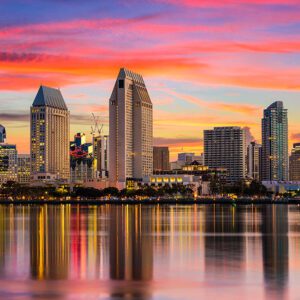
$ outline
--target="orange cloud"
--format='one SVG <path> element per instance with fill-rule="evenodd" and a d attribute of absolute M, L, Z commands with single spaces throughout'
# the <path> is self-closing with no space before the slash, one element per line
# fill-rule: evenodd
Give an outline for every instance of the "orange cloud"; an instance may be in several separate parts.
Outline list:
<path fill-rule="evenodd" d="M 248 104 L 238 103 L 233 104 L 233 103 L 220 102 L 216 101 L 209 101 L 200 99 L 200 98 L 185 94 L 177 92 L 173 90 L 164 88 L 161 88 L 163 91 L 187 102 L 197 105 L 201 107 L 208 108 L 214 110 L 228 111 L 228 112 L 245 114 L 249 115 L 250 114 L 255 114 L 257 115 L 262 109 L 262 107 Z"/>

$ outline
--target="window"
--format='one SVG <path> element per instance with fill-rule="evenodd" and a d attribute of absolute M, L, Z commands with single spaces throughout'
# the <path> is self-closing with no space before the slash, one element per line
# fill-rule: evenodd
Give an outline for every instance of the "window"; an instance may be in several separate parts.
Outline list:
<path fill-rule="evenodd" d="M 124 88 L 124 81 L 125 80 L 121 79 L 119 81 L 119 88 Z"/>

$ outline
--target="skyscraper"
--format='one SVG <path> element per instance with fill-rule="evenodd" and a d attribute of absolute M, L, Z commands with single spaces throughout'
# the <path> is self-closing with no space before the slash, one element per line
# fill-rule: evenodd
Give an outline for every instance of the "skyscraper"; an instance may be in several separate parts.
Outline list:
<path fill-rule="evenodd" d="M 261 145 L 256 143 L 257 142 L 250 142 L 250 143 L 247 148 L 247 175 L 251 178 L 257 181 L 261 180 L 260 179 L 260 172 L 261 166 L 260 168 L 261 162 Z"/>
<path fill-rule="evenodd" d="M 212 130 L 204 130 L 204 155 L 205 165 L 211 168 L 226 168 L 228 172 L 228 179 L 231 181 L 237 181 L 245 178 L 246 174 L 246 152 L 245 131 L 239 127 L 216 127 Z"/>
<path fill-rule="evenodd" d="M 31 173 L 33 178 L 39 180 L 56 179 L 69 180 L 70 174 L 69 147 L 69 112 L 66 105 L 60 90 L 42 86 L 39 89 L 31 108 Z"/>
<path fill-rule="evenodd" d="M 5 127 L 0 124 L 0 143 L 5 143 L 6 141 L 6 132 Z"/>
<path fill-rule="evenodd" d="M 293 146 L 293 147 L 289 161 L 290 180 L 293 181 L 300 181 L 300 143 L 295 143 Z"/>
<path fill-rule="evenodd" d="M 288 180 L 288 122 L 287 109 L 284 109 L 282 101 L 276 101 L 270 105 L 266 110 L 265 108 L 262 123 L 262 157 L 261 180 L 268 181 L 281 181 Z"/>
<path fill-rule="evenodd" d="M 115 184 L 119 183 L 124 186 L 126 179 L 131 178 L 139 179 L 145 176 L 152 174 L 153 166 L 153 122 L 152 103 L 147 90 L 143 79 L 141 75 L 132 72 L 126 69 L 122 68 L 119 73 L 109 101 L 109 176 L 111 184 Z"/>
<path fill-rule="evenodd" d="M 156 171 L 168 170 L 170 169 L 169 156 L 169 148 L 167 147 L 162 147 L 154 146 L 153 149 L 153 170 Z"/>

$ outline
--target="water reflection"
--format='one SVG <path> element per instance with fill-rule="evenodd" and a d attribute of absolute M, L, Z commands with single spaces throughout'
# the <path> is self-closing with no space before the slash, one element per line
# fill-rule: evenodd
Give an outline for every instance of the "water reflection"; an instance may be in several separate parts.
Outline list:
<path fill-rule="evenodd" d="M 70 255 L 70 206 L 45 206 L 41 207 L 33 207 L 30 211 L 30 263 L 31 275 L 33 279 L 67 279 L 69 275 Z"/>
<path fill-rule="evenodd" d="M 48 297 L 63 299 L 69 298 L 126 299 L 193 299 L 218 297 L 221 291 L 223 299 L 232 299 L 230 293 L 224 293 L 224 288 L 229 286 L 240 294 L 245 296 L 250 289 L 255 298 L 288 298 L 292 293 L 299 293 L 298 285 L 290 284 L 297 281 L 300 268 L 299 250 L 300 244 L 300 211 L 298 207 L 289 206 L 240 206 L 236 207 L 215 205 L 167 206 L 126 205 L 122 206 L 73 206 L 69 205 L 53 206 L 0 206 L 0 297 L 15 299 L 26 293 L 25 299 L 32 297 L 44 299 Z"/>
<path fill-rule="evenodd" d="M 243 207 L 239 207 L 235 208 L 230 206 L 211 206 L 206 209 L 205 228 L 206 232 L 205 241 L 205 268 L 212 278 L 227 276 L 234 276 L 238 273 L 236 269 L 242 269 L 245 258 L 245 236 L 243 233 L 245 230 L 245 223 L 243 219 Z"/>
<path fill-rule="evenodd" d="M 289 256 L 288 225 L 288 206 L 264 206 L 262 209 L 262 239 L 263 261 L 264 278 L 266 283 L 267 291 L 271 294 L 275 294 L 282 298 L 285 293 L 285 289 L 288 281 Z"/>
<path fill-rule="evenodd" d="M 110 278 L 116 280 L 127 280 L 144 281 L 142 289 L 134 289 L 133 291 L 130 285 L 124 289 L 117 288 L 111 295 L 113 297 L 132 299 L 147 299 L 151 294 L 148 288 L 149 282 L 152 278 L 153 274 L 153 248 L 151 230 L 151 224 L 147 218 L 146 211 L 142 216 L 142 208 L 140 205 L 132 207 L 128 206 L 123 207 L 117 206 L 111 212 L 109 233 L 110 237 Z"/>

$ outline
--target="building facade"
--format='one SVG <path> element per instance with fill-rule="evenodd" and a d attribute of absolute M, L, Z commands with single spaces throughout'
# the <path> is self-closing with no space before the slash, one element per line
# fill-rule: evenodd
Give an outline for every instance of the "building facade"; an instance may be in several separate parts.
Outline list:
<path fill-rule="evenodd" d="M 98 135 L 100 136 L 93 137 L 93 152 L 94 160 L 95 178 L 106 179 L 109 177 L 109 136 L 107 135 Z"/>
<path fill-rule="evenodd" d="M 229 181 L 238 181 L 246 177 L 246 151 L 245 134 L 244 130 L 239 127 L 216 127 L 212 130 L 204 130 L 204 155 L 205 165 L 211 168 L 223 168 L 227 169 Z"/>
<path fill-rule="evenodd" d="M 153 171 L 170 170 L 169 153 L 169 148 L 167 147 L 162 147 L 154 146 L 153 149 Z"/>
<path fill-rule="evenodd" d="M 0 124 L 0 143 L 5 143 L 6 141 L 6 131 L 5 127 Z"/>
<path fill-rule="evenodd" d="M 152 174 L 153 166 L 153 120 L 152 103 L 147 90 L 143 79 L 141 75 L 132 72 L 126 69 L 122 68 L 119 73 L 109 101 L 109 179 L 112 185 L 117 184 L 124 185 L 128 178 L 141 178 Z"/>
<path fill-rule="evenodd" d="M 60 90 L 47 87 L 41 85 L 31 108 L 31 172 L 32 178 L 56 178 L 61 180 L 68 181 L 70 177 L 69 146 L 69 112 L 66 105 Z"/>
<path fill-rule="evenodd" d="M 265 108 L 262 123 L 262 157 L 261 180 L 266 181 L 287 181 L 289 176 L 288 165 L 288 120 L 287 109 L 284 109 L 282 101 L 276 101 L 270 105 L 266 110 Z"/>
<path fill-rule="evenodd" d="M 289 168 L 290 176 L 289 180 L 292 181 L 299 181 L 300 183 L 300 143 L 295 143 L 293 146 L 289 160 Z"/>
<path fill-rule="evenodd" d="M 261 161 L 261 145 L 256 143 L 257 142 L 250 142 L 250 143 L 247 148 L 247 176 L 257 181 L 261 180 L 260 179 Z"/>
<path fill-rule="evenodd" d="M 6 183 L 8 181 L 15 181 L 15 183 L 18 179 L 17 172 L 18 167 L 17 164 L 17 152 L 16 145 L 8 144 L 4 143 L 0 143 L 0 184 Z"/>
<path fill-rule="evenodd" d="M 86 137 L 84 133 L 77 133 L 74 137 L 74 141 L 70 142 L 70 181 L 73 183 L 82 183 L 87 182 L 93 180 L 94 175 L 93 162 L 93 147 L 92 143 L 86 143 Z"/>
<path fill-rule="evenodd" d="M 18 158 L 18 170 L 17 168 L 18 183 L 23 184 L 29 184 L 31 181 L 31 165 L 30 154 L 19 154 L 17 160 Z"/>

